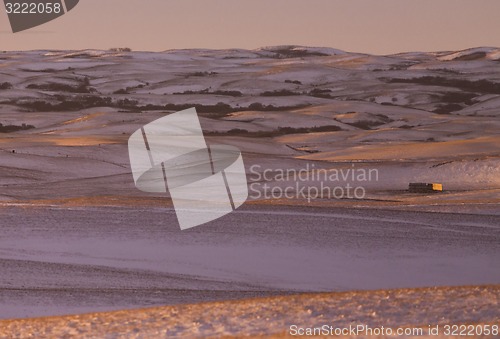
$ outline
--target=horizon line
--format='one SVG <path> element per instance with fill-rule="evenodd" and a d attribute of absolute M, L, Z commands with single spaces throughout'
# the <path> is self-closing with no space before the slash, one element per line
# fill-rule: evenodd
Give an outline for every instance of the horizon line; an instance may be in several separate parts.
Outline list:
<path fill-rule="evenodd" d="M 202 47 L 184 48 L 175 48 L 163 50 L 137 50 L 127 47 L 111 47 L 107 49 L 94 48 L 72 49 L 54 49 L 50 48 L 44 49 L 5 50 L 1 50 L 2 53 L 11 52 L 26 52 L 49 51 L 63 51 L 74 52 L 93 51 L 112 52 L 135 53 L 163 53 L 179 51 L 253 51 L 251 52 L 263 50 L 262 51 L 280 48 L 320 48 L 336 50 L 340 52 L 352 54 L 358 54 L 380 56 L 387 56 L 411 53 L 436 53 L 459 52 L 477 49 L 491 48 L 494 49 L 500 49 L 500 47 L 494 46 L 476 46 L 455 50 L 412 50 L 386 54 L 382 54 L 363 52 L 350 51 L 328 46 L 310 46 L 304 45 L 285 44 L 281 45 L 276 45 L 264 46 L 253 49 L 235 47 L 229 48 L 206 48 Z M 129 48 L 129 52 L 125 50 Z"/>

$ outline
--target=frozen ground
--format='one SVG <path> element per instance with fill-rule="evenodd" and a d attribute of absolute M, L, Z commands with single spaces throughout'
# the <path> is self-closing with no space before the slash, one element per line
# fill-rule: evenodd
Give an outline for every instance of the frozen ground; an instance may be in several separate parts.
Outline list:
<path fill-rule="evenodd" d="M 181 232 L 173 210 L 168 208 L 96 207 L 2 207 L 2 236 L 0 240 L 0 317 L 7 318 L 76 313 L 154 305 L 171 304 L 293 292 L 344 291 L 363 289 L 384 289 L 408 287 L 496 284 L 500 282 L 498 263 L 500 259 L 500 216 L 331 208 L 249 206 L 205 226 Z"/>
<path fill-rule="evenodd" d="M 193 305 L 183 305 L 107 313 L 97 313 L 73 316 L 7 321 L 0 321 L 0 337 L 17 338 L 33 337 L 42 338 L 67 337 L 90 338 L 100 337 L 121 338 L 156 338 L 160 337 L 191 338 L 221 337 L 228 338 L 254 337 L 259 338 L 293 338 L 291 330 L 293 325 L 302 328 L 320 328 L 325 325 L 340 329 L 361 326 L 367 327 L 366 332 L 351 333 L 341 338 L 370 338 L 395 337 L 398 329 L 410 331 L 406 338 L 457 338 L 445 334 L 446 325 L 472 325 L 474 331 L 497 325 L 499 321 L 498 303 L 500 296 L 499 286 L 481 286 L 477 287 L 451 287 L 381 291 L 309 294 L 286 297 L 277 297 L 247 300 L 205 303 Z M 382 327 L 393 330 L 393 335 L 370 335 L 369 328 L 374 332 Z M 475 335 L 474 338 L 495 338 L 499 335 Z M 429 335 L 429 326 L 438 331 Z"/>

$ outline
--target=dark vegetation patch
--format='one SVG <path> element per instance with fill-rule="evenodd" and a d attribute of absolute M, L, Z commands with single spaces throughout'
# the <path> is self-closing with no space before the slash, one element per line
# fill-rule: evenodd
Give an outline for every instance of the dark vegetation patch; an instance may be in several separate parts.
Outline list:
<path fill-rule="evenodd" d="M 261 93 L 260 95 L 266 97 L 287 96 L 291 96 L 302 95 L 299 93 L 295 92 L 285 89 L 280 89 L 282 90 L 266 91 Z"/>
<path fill-rule="evenodd" d="M 62 95 L 55 95 L 49 101 L 39 100 L 31 101 L 19 100 L 21 101 L 12 100 L 6 103 L 26 108 L 33 111 L 42 112 L 55 111 L 53 112 L 68 111 L 74 111 L 97 107 L 111 107 L 133 112 L 152 111 L 177 111 L 195 107 L 199 113 L 208 113 L 225 114 L 233 112 L 250 110 L 257 111 L 279 111 L 300 109 L 308 106 L 306 105 L 280 106 L 268 105 L 264 105 L 260 103 L 253 103 L 246 107 L 234 107 L 228 104 L 220 102 L 216 104 L 209 105 L 199 104 L 176 104 L 168 103 L 163 105 L 149 104 L 142 105 L 136 100 L 126 98 L 124 99 L 114 100 L 110 97 L 103 97 L 95 95 L 82 95 L 69 97 Z"/>
<path fill-rule="evenodd" d="M 127 47 L 121 47 L 119 48 L 110 48 L 109 51 L 114 52 L 132 52 L 132 49 Z"/>
<path fill-rule="evenodd" d="M 7 82 L 2 82 L 4 83 L 0 83 L 0 90 L 7 90 L 12 88 L 13 87 L 11 83 Z"/>
<path fill-rule="evenodd" d="M 127 88 L 117 90 L 112 93 L 115 94 L 130 94 L 130 90 L 131 91 L 135 89 L 141 89 L 145 87 L 144 83 L 139 85 L 130 87 L 125 87 Z"/>
<path fill-rule="evenodd" d="M 82 85 L 74 86 L 69 85 L 65 84 L 51 83 L 46 84 L 31 84 L 26 87 L 28 89 L 33 89 L 45 91 L 56 92 L 81 93 L 93 93 L 98 92 L 94 88 Z"/>
<path fill-rule="evenodd" d="M 409 62 L 407 63 L 395 64 L 390 67 L 389 70 L 392 71 L 402 70 L 406 70 L 410 67 L 418 63 L 416 62 Z"/>
<path fill-rule="evenodd" d="M 376 116 L 384 123 L 389 123 L 395 121 L 393 120 L 387 116 L 382 114 L 375 114 L 375 116 Z"/>
<path fill-rule="evenodd" d="M 312 154 L 317 153 L 321 152 L 320 151 L 315 149 L 310 149 L 309 146 L 305 145 L 306 146 L 294 147 L 290 145 L 286 144 L 285 145 L 285 146 L 295 151 L 300 152 Z"/>
<path fill-rule="evenodd" d="M 479 51 L 470 54 L 459 56 L 453 59 L 453 61 L 471 61 L 485 58 L 487 56 L 486 52 Z"/>
<path fill-rule="evenodd" d="M 24 123 L 21 125 L 3 125 L 1 122 L 0 124 L 0 133 L 10 133 L 25 130 L 34 129 L 35 127 L 36 126 L 26 124 Z"/>
<path fill-rule="evenodd" d="M 389 83 L 411 83 L 424 85 L 435 86 L 454 87 L 465 91 L 472 92 L 492 94 L 500 94 L 500 83 L 497 83 L 486 80 L 476 80 L 476 81 L 460 79 L 454 79 L 437 76 L 424 76 L 424 77 L 405 79 L 402 78 L 380 79 Z"/>
<path fill-rule="evenodd" d="M 440 100 L 444 103 L 462 103 L 466 105 L 471 105 L 475 103 L 473 99 L 476 97 L 476 94 L 467 92 L 448 92 L 441 96 Z"/>
<path fill-rule="evenodd" d="M 120 89 L 113 92 L 113 94 L 119 94 L 117 95 L 125 94 L 129 94 L 130 87 L 128 87 L 124 89 Z"/>
<path fill-rule="evenodd" d="M 434 113 L 441 114 L 449 114 L 458 111 L 462 110 L 464 107 L 461 105 L 456 103 L 452 103 L 450 104 L 446 104 L 438 105 L 433 111 Z"/>
<path fill-rule="evenodd" d="M 314 97 L 330 99 L 335 98 L 329 93 L 333 92 L 329 89 L 325 89 L 315 88 L 308 93 L 308 95 Z"/>
<path fill-rule="evenodd" d="M 202 77 L 213 76 L 219 74 L 216 72 L 210 72 L 206 71 L 200 72 L 202 71 L 196 71 L 198 72 L 193 72 L 185 74 L 185 77 Z"/>
<path fill-rule="evenodd" d="M 21 68 L 20 70 L 24 72 L 37 73 L 56 73 L 60 71 L 61 70 L 57 70 L 52 68 L 41 69 L 39 70 L 33 69 L 29 69 Z M 70 70 L 73 68 L 69 67 L 68 66 L 68 70 Z"/>
<path fill-rule="evenodd" d="M 211 136 L 234 136 L 257 137 L 275 137 L 284 135 L 295 134 L 301 134 L 319 132 L 326 132 L 339 131 L 343 130 L 340 127 L 333 125 L 329 126 L 325 126 L 305 127 L 301 128 L 287 127 L 281 127 L 275 130 L 271 131 L 262 131 L 252 132 L 242 129 L 232 129 L 226 132 L 207 132 L 206 135 Z"/>
<path fill-rule="evenodd" d="M 439 114 L 450 114 L 462 110 L 462 109 L 475 103 L 474 99 L 477 95 L 473 93 L 463 92 L 447 92 L 438 99 L 443 103 L 438 105 L 437 105 L 433 112 Z"/>
<path fill-rule="evenodd" d="M 52 102 L 40 100 L 25 102 L 24 101 L 20 102 L 13 101 L 11 104 L 26 108 L 38 112 L 44 112 L 53 111 L 57 112 L 66 111 L 74 111 L 96 107 L 113 107 L 113 103 L 111 97 L 103 97 L 92 95 L 88 95 L 76 96 L 71 98 L 60 95 L 55 95 Z"/>
<path fill-rule="evenodd" d="M 248 110 L 253 111 L 284 111 L 298 109 L 304 108 L 310 106 L 309 104 L 303 104 L 287 106 L 264 105 L 260 103 L 252 103 L 247 108 L 241 107 L 243 108 L 237 108 L 236 111 L 244 111 Z"/>
<path fill-rule="evenodd" d="M 395 121 L 382 114 L 374 114 L 380 119 L 378 120 L 362 120 L 351 123 L 345 123 L 345 124 L 365 130 L 371 130 L 372 128 L 380 126 Z"/>
<path fill-rule="evenodd" d="M 242 92 L 234 90 L 222 90 L 210 91 L 209 89 L 205 89 L 205 90 L 198 91 L 194 91 L 188 90 L 189 91 L 179 92 L 174 93 L 172 94 L 179 95 L 191 95 L 195 94 L 208 95 L 220 95 L 225 96 L 240 97 L 244 94 Z"/>
<path fill-rule="evenodd" d="M 88 94 L 97 92 L 96 88 L 90 87 L 90 79 L 86 77 L 82 79 L 84 80 L 80 80 L 78 85 L 74 85 L 74 86 L 66 84 L 57 83 L 35 84 L 31 84 L 26 87 L 28 89 L 33 89 L 45 91 L 57 92 L 80 93 L 84 93 Z"/>
<path fill-rule="evenodd" d="M 434 71 L 441 72 L 449 74 L 458 75 L 463 74 L 460 71 L 452 69 L 442 68 L 435 68 Z"/>

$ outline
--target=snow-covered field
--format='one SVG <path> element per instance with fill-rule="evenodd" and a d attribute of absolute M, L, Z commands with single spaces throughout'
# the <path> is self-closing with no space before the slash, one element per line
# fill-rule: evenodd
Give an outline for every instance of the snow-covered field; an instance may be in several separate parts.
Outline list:
<path fill-rule="evenodd" d="M 41 51 L 0 53 L 0 270 L 0 318 L 84 312 L 304 292 L 461 285 L 499 284 L 500 142 L 500 48 L 488 48 L 430 53 L 408 53 L 384 56 L 350 53 L 332 49 L 283 46 L 251 50 L 178 50 L 159 53 L 96 51 Z M 136 190 L 130 171 L 127 144 L 128 137 L 140 127 L 171 112 L 196 105 L 208 142 L 235 145 L 242 151 L 250 183 L 254 184 L 247 207 L 229 216 L 192 231 L 180 232 L 169 198 Z M 366 195 L 354 200 L 298 195 L 294 198 L 263 197 L 264 185 L 280 191 L 297 183 L 306 187 L 361 185 Z M 330 173 L 376 170 L 377 176 L 365 181 L 348 175 L 338 180 L 315 180 L 315 169 Z M 408 194 L 409 182 L 440 182 L 446 191 L 438 194 Z M 305 173 L 306 180 L 292 175 L 279 176 L 285 170 Z"/>
<path fill-rule="evenodd" d="M 500 281 L 500 216 L 336 208 L 290 207 L 281 206 L 267 207 L 259 205 L 244 207 L 232 214 L 203 226 L 180 232 L 172 207 L 2 207 L 2 236 L 0 240 L 0 318 L 24 317 L 85 312 L 167 304 L 188 303 L 297 292 L 317 292 L 443 286 L 496 284 Z"/>
<path fill-rule="evenodd" d="M 478 287 L 450 287 L 331 293 L 308 294 L 293 296 L 283 296 L 233 301 L 204 303 L 192 305 L 179 305 L 135 310 L 22 320 L 0 321 L 0 336 L 11 338 L 23 338 L 33 336 L 40 338 L 56 338 L 67 337 L 90 338 L 100 337 L 113 338 L 203 338 L 207 337 L 240 338 L 290 338 L 297 337 L 299 332 L 325 330 L 320 337 L 365 338 L 403 337 L 408 338 L 457 338 L 446 334 L 447 327 L 455 326 L 479 334 L 469 336 L 476 338 L 498 338 L 491 331 L 498 323 L 498 302 L 499 286 L 482 286 Z M 408 331 L 405 336 L 397 335 L 398 331 Z M 334 335 L 339 332 L 347 334 L 342 336 Z M 485 329 L 489 330 L 490 335 L 485 335 Z"/>
<path fill-rule="evenodd" d="M 401 195 L 411 181 L 442 182 L 447 193 L 439 196 L 440 203 L 470 205 L 498 203 L 500 184 L 499 148 L 500 140 L 500 87 L 499 48 L 480 48 L 457 52 L 411 53 L 386 56 L 373 56 L 326 49 L 280 46 L 251 51 L 239 50 L 182 50 L 159 53 L 88 51 L 54 51 L 8 52 L 0 54 L 0 122 L 4 125 L 31 124 L 34 128 L 6 134 L 0 141 L 2 153 L 0 199 L 6 201 L 109 195 L 118 196 L 138 196 L 130 179 L 126 141 L 131 133 L 143 125 L 170 112 L 193 106 L 197 107 L 210 142 L 236 145 L 243 151 L 248 169 L 253 165 L 260 165 L 262 169 L 302 169 L 312 165 L 327 169 L 338 169 L 355 163 L 357 167 L 378 169 L 378 180 L 363 183 L 369 199 L 396 201 L 413 205 L 435 203 L 434 198 Z"/>

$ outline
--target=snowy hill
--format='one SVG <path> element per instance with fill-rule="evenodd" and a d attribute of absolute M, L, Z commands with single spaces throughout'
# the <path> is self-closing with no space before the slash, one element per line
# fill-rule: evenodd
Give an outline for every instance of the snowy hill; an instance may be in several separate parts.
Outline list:
<path fill-rule="evenodd" d="M 449 191 L 476 190 L 490 199 L 492 189 L 499 190 L 500 100 L 500 49 L 491 47 L 474 48 L 462 51 L 426 53 L 420 52 L 381 56 L 345 52 L 338 49 L 296 46 L 276 46 L 250 50 L 174 50 L 157 53 L 129 51 L 125 49 L 110 50 L 5 52 L 0 54 L 0 123 L 4 126 L 30 125 L 34 127 L 7 134 L 1 145 L 6 170 L 0 178 L 5 200 L 24 198 L 23 186 L 35 183 L 40 186 L 40 198 L 109 193 L 109 177 L 115 177 L 116 194 L 137 194 L 132 185 L 122 185 L 129 177 L 126 140 L 131 133 L 144 124 L 171 112 L 195 106 L 200 114 L 204 130 L 212 141 L 235 145 L 252 155 L 247 164 L 264 163 L 270 166 L 300 167 L 306 161 L 329 166 L 347 162 L 376 163 L 381 172 L 381 181 L 368 184 L 369 192 L 379 198 L 389 190 L 404 190 L 409 182 L 414 180 L 441 181 Z M 95 180 L 96 187 L 82 186 L 80 191 L 67 192 L 65 180 Z M 269 161 L 278 156 L 280 161 Z"/>

